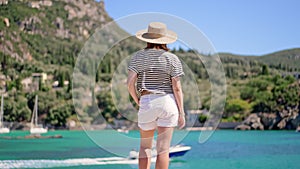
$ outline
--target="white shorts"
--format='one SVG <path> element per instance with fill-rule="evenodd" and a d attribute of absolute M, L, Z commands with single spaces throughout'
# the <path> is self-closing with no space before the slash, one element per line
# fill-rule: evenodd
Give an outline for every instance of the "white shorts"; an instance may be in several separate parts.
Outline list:
<path fill-rule="evenodd" d="M 173 94 L 149 94 L 141 96 L 140 101 L 140 107 L 138 113 L 138 126 L 143 130 L 152 130 L 156 128 L 157 126 L 164 127 L 173 127 L 177 126 L 179 113 L 177 105 Z"/>

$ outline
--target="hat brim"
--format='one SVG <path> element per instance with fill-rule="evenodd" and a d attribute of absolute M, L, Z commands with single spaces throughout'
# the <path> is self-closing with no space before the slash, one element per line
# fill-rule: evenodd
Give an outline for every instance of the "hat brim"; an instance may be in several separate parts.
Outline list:
<path fill-rule="evenodd" d="M 143 29 L 145 30 L 141 30 L 136 33 L 136 37 L 141 40 L 149 43 L 163 44 L 167 44 L 175 42 L 177 39 L 177 34 L 174 32 L 170 30 L 167 30 L 167 31 L 166 35 L 165 35 L 161 37 L 154 37 L 148 36 L 149 34 L 147 30 L 148 29 Z"/>

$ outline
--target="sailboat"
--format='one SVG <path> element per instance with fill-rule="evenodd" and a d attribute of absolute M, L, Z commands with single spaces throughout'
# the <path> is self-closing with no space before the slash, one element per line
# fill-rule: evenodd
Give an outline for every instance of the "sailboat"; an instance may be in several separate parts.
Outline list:
<path fill-rule="evenodd" d="M 5 128 L 3 124 L 3 120 L 4 108 L 3 110 L 4 102 L 4 98 L 2 93 L 1 103 L 0 118 L 0 133 L 9 133 L 10 131 L 10 129 L 6 127 Z"/>
<path fill-rule="evenodd" d="M 31 120 L 31 124 L 30 133 L 33 134 L 40 134 L 47 133 L 48 129 L 47 128 L 43 128 L 43 126 L 39 124 L 38 123 L 38 96 L 36 95 L 35 99 L 35 103 L 32 116 Z"/>

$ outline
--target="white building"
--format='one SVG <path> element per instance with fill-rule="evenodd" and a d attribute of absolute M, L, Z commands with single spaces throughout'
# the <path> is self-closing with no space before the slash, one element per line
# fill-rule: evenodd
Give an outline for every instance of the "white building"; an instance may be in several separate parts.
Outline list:
<path fill-rule="evenodd" d="M 189 127 L 197 126 L 201 126 L 200 121 L 199 123 L 199 118 L 200 114 L 207 114 L 207 111 L 205 110 L 189 110 L 187 111 L 186 120 L 186 126 Z"/>
<path fill-rule="evenodd" d="M 0 0 L 0 5 L 7 5 L 8 4 L 8 0 Z"/>
<path fill-rule="evenodd" d="M 37 79 L 41 78 L 42 83 L 45 83 L 47 79 L 47 74 L 45 73 L 32 73 L 32 77 L 33 79 Z"/>

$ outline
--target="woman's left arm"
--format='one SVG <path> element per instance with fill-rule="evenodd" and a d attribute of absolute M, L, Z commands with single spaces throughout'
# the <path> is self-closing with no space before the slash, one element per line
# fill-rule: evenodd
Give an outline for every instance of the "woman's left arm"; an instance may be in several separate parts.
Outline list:
<path fill-rule="evenodd" d="M 133 71 L 129 71 L 128 73 L 127 84 L 128 90 L 131 96 L 138 105 L 139 105 L 139 100 L 137 95 L 136 90 L 135 84 L 137 79 L 137 73 Z"/>

